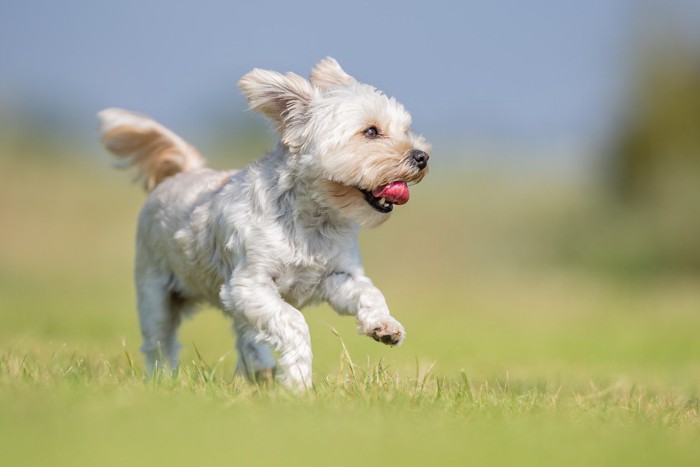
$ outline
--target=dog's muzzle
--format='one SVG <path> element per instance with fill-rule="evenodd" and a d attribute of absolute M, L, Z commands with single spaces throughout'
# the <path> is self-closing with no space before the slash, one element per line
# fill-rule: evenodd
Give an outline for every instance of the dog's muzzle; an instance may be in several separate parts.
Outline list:
<path fill-rule="evenodd" d="M 398 180 L 391 183 L 369 190 L 358 188 L 363 194 L 368 204 L 376 210 L 382 213 L 390 213 L 393 209 L 393 205 L 402 205 L 408 202 L 410 195 L 407 181 Z M 422 171 L 427 168 L 429 158 L 429 154 L 424 151 L 417 149 L 411 149 L 407 155 L 407 162 L 414 166 L 418 171 Z"/>

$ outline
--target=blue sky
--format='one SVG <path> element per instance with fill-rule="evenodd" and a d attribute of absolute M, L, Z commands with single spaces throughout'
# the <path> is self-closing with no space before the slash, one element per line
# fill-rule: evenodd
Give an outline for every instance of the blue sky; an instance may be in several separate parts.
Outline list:
<path fill-rule="evenodd" d="M 338 59 L 348 72 L 396 97 L 412 112 L 416 129 L 429 136 L 535 144 L 546 142 L 580 145 L 599 137 L 614 118 L 623 96 L 635 37 L 649 2 L 626 0 L 550 1 L 451 1 L 411 2 L 407 0 L 338 2 L 312 0 L 235 2 L 206 0 L 188 1 L 3 1 L 0 5 L 0 106 L 11 108 L 28 103 L 51 109 L 52 118 L 64 119 L 77 127 L 94 128 L 94 112 L 106 106 L 119 106 L 151 114 L 196 141 L 217 113 L 244 114 L 245 105 L 236 88 L 236 79 L 255 66 L 306 75 L 314 63 L 328 54 Z"/>

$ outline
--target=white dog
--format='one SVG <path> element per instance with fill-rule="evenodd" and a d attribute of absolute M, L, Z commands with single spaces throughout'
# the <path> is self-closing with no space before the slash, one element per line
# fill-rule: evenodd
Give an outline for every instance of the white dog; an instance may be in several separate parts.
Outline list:
<path fill-rule="evenodd" d="M 176 367 L 178 354 L 177 331 L 183 316 L 202 300 L 220 308 L 234 320 L 240 369 L 252 380 L 272 376 L 291 389 L 311 388 L 312 357 L 309 329 L 299 308 L 326 300 L 338 313 L 352 315 L 357 319 L 359 332 L 389 345 L 400 345 L 406 335 L 402 325 L 391 316 L 382 294 L 364 274 L 358 251 L 357 236 L 360 225 L 377 226 L 389 218 L 394 205 L 405 204 L 409 198 L 408 184 L 420 181 L 427 172 L 430 145 L 410 131 L 411 117 L 397 101 L 348 75 L 333 58 L 326 58 L 312 69 L 309 81 L 295 74 L 254 69 L 238 82 L 252 109 L 260 111 L 274 122 L 281 136 L 277 149 L 240 171 L 216 171 L 204 167 L 204 160 L 197 150 L 169 130 L 145 116 L 118 109 L 100 111 L 102 143 L 128 166 L 134 166 L 150 194 L 139 216 L 135 276 L 144 353 L 149 371 L 166 364 Z M 276 365 L 273 350 L 279 355 Z"/>

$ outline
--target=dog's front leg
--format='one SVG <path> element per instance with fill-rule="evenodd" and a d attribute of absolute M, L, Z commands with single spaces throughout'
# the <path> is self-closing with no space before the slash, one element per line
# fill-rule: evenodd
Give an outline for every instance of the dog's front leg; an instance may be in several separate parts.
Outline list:
<path fill-rule="evenodd" d="M 401 345 L 406 335 L 403 326 L 391 316 L 384 297 L 380 290 L 374 286 L 370 279 L 360 272 L 337 272 L 329 276 L 324 283 L 325 298 L 338 313 L 356 316 L 358 323 L 358 331 L 380 342 L 390 345 Z"/>
<path fill-rule="evenodd" d="M 277 380 L 285 386 L 294 390 L 312 389 L 312 355 L 308 325 L 300 311 L 287 303 L 282 299 L 272 279 L 263 275 L 248 275 L 244 273 L 237 273 L 234 278 L 222 287 L 221 295 L 222 303 L 233 315 L 235 320 L 245 320 L 249 331 L 253 335 L 247 336 L 251 341 L 265 343 L 274 348 L 279 354 L 276 376 Z"/>

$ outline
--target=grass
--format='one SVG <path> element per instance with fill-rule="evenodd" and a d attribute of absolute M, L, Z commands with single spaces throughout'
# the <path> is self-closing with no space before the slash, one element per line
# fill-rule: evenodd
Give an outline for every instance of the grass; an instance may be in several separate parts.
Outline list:
<path fill-rule="evenodd" d="M 0 361 L 2 380 L 0 430 L 3 434 L 4 454 L 15 465 L 38 465 L 50 459 L 54 465 L 115 465 L 151 463 L 183 465 L 195 462 L 224 462 L 229 459 L 261 465 L 281 463 L 296 465 L 356 464 L 383 465 L 391 461 L 415 466 L 434 461 L 450 465 L 474 462 L 479 464 L 596 465 L 692 465 L 698 460 L 698 401 L 679 394 L 657 393 L 621 378 L 604 388 L 592 384 L 573 388 L 570 382 L 551 385 L 546 381 L 530 382 L 504 376 L 491 380 L 471 381 L 467 374 L 441 375 L 419 367 L 415 377 L 391 371 L 383 363 L 353 364 L 346 353 L 338 370 L 319 379 L 313 391 L 304 397 L 293 396 L 280 389 L 251 386 L 203 361 L 187 362 L 174 377 L 164 373 L 147 382 L 126 355 L 108 360 L 58 351 L 49 356 L 6 353 Z"/>
<path fill-rule="evenodd" d="M 361 241 L 367 272 L 384 292 L 395 316 L 405 324 L 409 335 L 403 347 L 390 349 L 355 334 L 353 320 L 338 317 L 324 306 L 306 310 L 314 346 L 314 390 L 300 398 L 279 388 L 252 386 L 234 376 L 235 357 L 228 322 L 214 310 L 204 310 L 182 329 L 182 366 L 177 374 L 144 379 L 131 276 L 134 222 L 143 195 L 120 173 L 101 167 L 0 161 L 0 440 L 1 465 L 192 465 L 222 463 L 265 465 L 427 465 L 698 465 L 700 461 L 700 351 L 697 277 L 687 275 L 627 278 L 558 261 L 556 252 L 581 202 L 575 188 L 554 184 L 536 186 L 434 174 L 414 190 L 411 203 L 380 229 L 363 233 Z"/>

